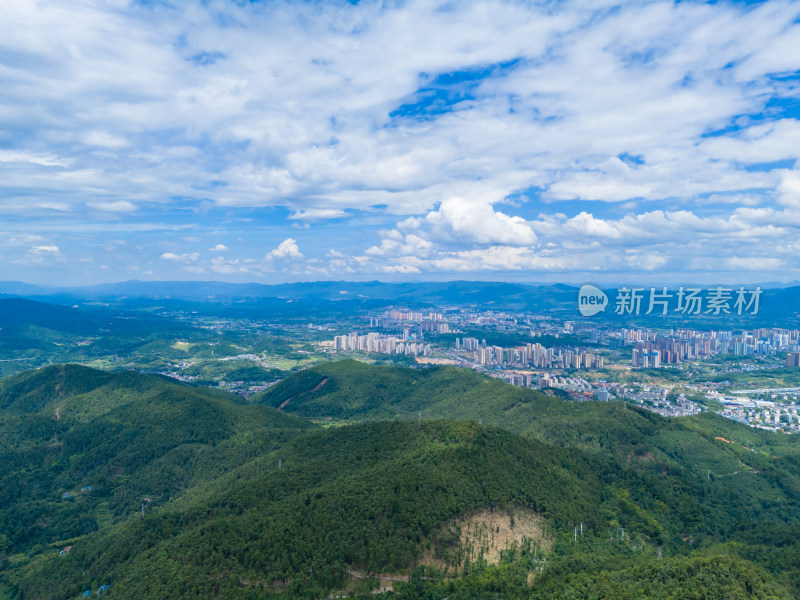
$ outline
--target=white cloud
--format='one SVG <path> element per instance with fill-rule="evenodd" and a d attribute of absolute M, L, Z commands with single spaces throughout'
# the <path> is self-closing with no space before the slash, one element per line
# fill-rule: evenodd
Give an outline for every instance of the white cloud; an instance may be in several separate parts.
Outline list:
<path fill-rule="evenodd" d="M 337 218 L 343 217 L 347 214 L 344 210 L 338 209 L 328 209 L 310 208 L 308 209 L 301 209 L 291 214 L 288 218 L 291 219 L 304 219 L 313 220 Z"/>
<path fill-rule="evenodd" d="M 687 263 L 690 241 L 718 248 L 718 265 L 731 257 L 747 258 L 755 247 L 785 247 L 797 236 L 800 181 L 799 171 L 752 165 L 798 159 L 798 120 L 781 113 L 781 99 L 796 97 L 796 81 L 770 76 L 800 70 L 798 3 L 771 0 L 755 7 L 732 3 L 624 2 L 615 8 L 589 3 L 545 5 L 489 0 L 452 4 L 447 11 L 427 2 L 214 4 L 191 1 L 139 10 L 135 4 L 13 2 L 5 8 L 0 33 L 8 49 L 0 76 L 0 128 L 11 140 L 0 153 L 0 215 L 25 216 L 63 245 L 76 228 L 74 215 L 84 215 L 80 235 L 136 235 L 142 231 L 190 229 L 202 240 L 224 219 L 251 218 L 254 225 L 284 226 L 287 218 L 298 226 L 351 216 L 364 230 L 343 222 L 343 239 L 361 244 L 363 257 L 327 257 L 339 269 L 442 269 L 495 268 L 572 269 L 569 251 L 630 246 L 668 252 L 660 269 Z M 293 238 L 288 238 L 265 259 L 304 258 Z M 162 259 L 200 269 L 200 254 L 165 252 Z M 608 258 L 604 264 L 646 269 L 653 261 Z M 572 200 L 591 200 L 617 204 L 590 210 Z M 173 226 L 176 208 L 194 216 Z M 253 208 L 283 206 L 266 217 Z M 734 205 L 759 207 L 760 212 L 739 211 Z M 481 77 L 451 77 L 461 72 L 482 73 Z M 604 268 L 586 255 L 583 264 Z"/>
<path fill-rule="evenodd" d="M 215 257 L 211 262 L 210 269 L 215 273 L 224 274 L 228 274 L 240 272 L 248 272 L 249 270 L 247 267 L 239 265 L 240 260 L 227 260 L 222 257 Z"/>
<path fill-rule="evenodd" d="M 55 263 L 62 263 L 66 260 L 62 256 L 60 247 L 52 243 L 48 243 L 30 247 L 21 257 L 12 260 L 12 262 L 21 265 L 27 265 L 36 266 L 47 265 Z"/>
<path fill-rule="evenodd" d="M 662 267 L 668 262 L 667 257 L 653 254 L 643 254 L 645 255 L 631 256 L 627 257 L 628 264 L 633 268 L 638 270 L 653 271 Z"/>
<path fill-rule="evenodd" d="M 429 254 L 434 245 L 433 243 L 416 234 L 403 234 L 398 231 L 388 231 L 382 240 L 380 246 L 374 246 L 369 248 L 366 252 L 367 255 L 378 256 L 411 256 L 420 257 Z"/>
<path fill-rule="evenodd" d="M 0 232 L 0 246 L 13 247 L 18 247 L 22 246 L 29 247 L 33 244 L 36 244 L 45 240 L 41 235 L 27 233 L 11 232 Z"/>
<path fill-rule="evenodd" d="M 768 207 L 736 207 L 728 213 L 702 217 L 691 211 L 653 211 L 625 216 L 617 219 L 599 218 L 585 211 L 571 218 L 564 215 L 541 215 L 537 220 L 525 222 L 538 233 L 538 242 L 528 245 L 495 244 L 479 248 L 461 249 L 458 239 L 434 234 L 427 227 L 427 218 L 409 218 L 399 223 L 397 229 L 383 232 L 382 244 L 368 248 L 363 258 L 368 266 L 382 272 L 479 272 L 483 271 L 577 273 L 611 272 L 626 278 L 635 273 L 653 274 L 668 270 L 675 276 L 706 271 L 727 272 L 734 277 L 740 264 L 744 270 L 758 271 L 753 265 L 761 265 L 762 272 L 779 268 L 786 275 L 786 263 L 781 259 L 749 258 L 741 252 L 762 252 L 766 244 L 782 240 L 784 244 L 774 247 L 776 252 L 791 254 L 796 252 L 796 234 L 800 224 L 800 211 L 777 211 Z M 331 260 L 331 269 L 336 270 L 337 265 Z"/>
<path fill-rule="evenodd" d="M 549 196 L 558 199 L 571 199 L 575 198 L 589 200 L 621 201 L 639 197 L 652 197 L 652 187 L 645 185 L 638 185 L 629 181 L 615 178 L 608 178 L 605 173 L 577 173 L 566 179 L 555 182 L 549 189 Z"/>
<path fill-rule="evenodd" d="M 199 253 L 188 253 L 178 254 L 170 252 L 164 252 L 160 258 L 164 260 L 180 262 L 188 263 L 191 262 L 196 262 L 200 257 Z"/>
<path fill-rule="evenodd" d="M 137 210 L 137 206 L 134 204 L 126 200 L 117 200 L 119 201 L 103 202 L 87 202 L 87 206 L 103 211 L 119 213 L 131 212 Z"/>
<path fill-rule="evenodd" d="M 53 244 L 49 244 L 47 245 L 36 246 L 30 249 L 31 253 L 39 255 L 57 255 L 61 253 L 59 247 Z"/>
<path fill-rule="evenodd" d="M 486 202 L 467 200 L 460 198 L 449 198 L 441 203 L 436 211 L 429 212 L 425 217 L 425 225 L 429 226 L 434 237 L 450 239 L 464 243 L 522 245 L 530 245 L 536 241 L 536 235 L 528 223 L 520 217 L 510 216 L 495 210 Z"/>
<path fill-rule="evenodd" d="M 225 245 L 220 243 L 211 248 L 209 248 L 209 251 L 216 252 L 226 252 L 230 249 Z"/>
<path fill-rule="evenodd" d="M 738 269 L 767 272 L 780 269 L 785 265 L 781 259 L 769 257 L 730 257 L 726 262 L 728 267 L 732 269 Z"/>
<path fill-rule="evenodd" d="M 96 187 L 109 192 L 129 191 L 129 197 L 191 196 L 195 182 L 221 178 L 228 183 L 215 201 L 226 206 L 289 205 L 296 219 L 340 217 L 346 209 L 387 202 L 390 211 L 427 211 L 443 199 L 440 188 L 477 181 L 492 182 L 498 195 L 484 199 L 492 205 L 519 187 L 536 186 L 550 190 L 551 196 L 608 199 L 664 196 L 663 181 L 689 175 L 684 194 L 742 188 L 736 182 L 753 176 L 703 177 L 703 168 L 733 153 L 740 134 L 698 142 L 702 133 L 740 114 L 761 110 L 769 96 L 780 91 L 764 74 L 797 70 L 800 60 L 785 49 L 794 45 L 796 7 L 776 1 L 756 9 L 720 4 L 628 3 L 613 12 L 589 5 L 564 5 L 555 9 L 486 0 L 439 11 L 436 6 L 415 2 L 381 8 L 371 4 L 225 6 L 226 18 L 242 25 L 234 29 L 220 27 L 213 8 L 189 2 L 168 10 L 157 5 L 146 13 L 91 4 L 11 5 L 0 31 L 21 54 L 7 65 L 6 89 L 19 100 L 7 117 L 11 123 L 23 116 L 40 133 L 26 108 L 34 102 L 50 117 L 62 116 L 57 144 L 70 157 L 45 159 L 45 163 L 95 169 L 70 185 L 68 195 Z M 389 115 L 404 103 L 414 103 L 437 74 L 516 61 L 515 66 L 471 86 L 470 99 L 422 121 Z M 652 168 L 641 173 L 613 173 L 607 159 L 625 152 L 642 156 Z M 760 154 L 781 154 L 790 134 L 779 135 L 764 136 Z M 48 58 L 49 66 L 20 66 L 25 52 Z M 74 73 L 68 88 L 53 80 L 51 71 Z M 85 97 L 100 97 L 95 110 L 85 110 Z M 146 147 L 132 145 L 141 133 L 151 136 Z M 205 135 L 216 142 L 206 148 L 195 142 Z M 158 133 L 168 128 L 177 133 L 161 141 Z M 33 149 L 13 149 L 19 156 L 33 156 Z M 180 31 L 183 45 L 170 44 Z M 160 180 L 164 190 L 148 185 Z"/>
<path fill-rule="evenodd" d="M 786 170 L 782 172 L 781 182 L 778 187 L 779 199 L 780 203 L 786 206 L 796 208 L 800 208 L 800 170 Z"/>
<path fill-rule="evenodd" d="M 119 136 L 114 135 L 104 131 L 91 131 L 83 136 L 84 143 L 93 146 L 97 146 L 110 149 L 118 149 L 123 148 L 129 145 L 129 142 L 125 139 Z"/>
<path fill-rule="evenodd" d="M 44 154 L 32 152 L 16 150 L 0 150 L 0 163 L 27 163 L 37 165 L 50 167 L 57 166 L 67 166 L 68 161 L 50 154 Z"/>
<path fill-rule="evenodd" d="M 276 258 L 300 258 L 303 256 L 299 249 L 295 240 L 291 238 L 287 238 L 282 242 L 276 248 L 269 252 L 266 256 L 267 259 Z"/>
<path fill-rule="evenodd" d="M 754 124 L 744 129 L 740 133 L 717 137 L 708 138 L 701 143 L 701 150 L 711 158 L 731 160 L 743 163 L 767 163 L 782 160 L 800 158 L 800 148 L 796 142 L 800 134 L 800 120 L 785 118 L 759 125 Z"/>
<path fill-rule="evenodd" d="M 421 272 L 419 268 L 415 266 L 407 264 L 396 264 L 392 265 L 384 265 L 380 267 L 381 272 L 386 273 L 412 274 Z"/>

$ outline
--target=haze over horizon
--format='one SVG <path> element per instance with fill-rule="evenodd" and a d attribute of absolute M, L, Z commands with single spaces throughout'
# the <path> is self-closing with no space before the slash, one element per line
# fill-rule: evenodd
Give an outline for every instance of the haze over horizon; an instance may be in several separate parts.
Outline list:
<path fill-rule="evenodd" d="M 0 28 L 0 279 L 74 286 L 128 280 L 210 280 L 269 283 L 322 280 L 478 280 L 565 283 L 785 282 L 799 280 L 800 156 L 800 3 L 598 2 L 532 6 L 521 2 L 277 3 L 108 1 L 35 3 L 11 0 Z"/>

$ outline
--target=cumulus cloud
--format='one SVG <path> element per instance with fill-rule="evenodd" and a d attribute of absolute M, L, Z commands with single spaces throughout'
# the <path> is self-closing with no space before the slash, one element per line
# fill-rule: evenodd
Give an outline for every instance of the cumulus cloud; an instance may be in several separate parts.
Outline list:
<path fill-rule="evenodd" d="M 405 235 L 398 231 L 387 231 L 379 246 L 372 246 L 366 252 L 367 255 L 378 256 L 411 256 L 420 257 L 428 254 L 434 247 L 433 243 L 416 234 L 411 233 Z"/>
<path fill-rule="evenodd" d="M 274 258 L 302 258 L 303 254 L 299 250 L 299 248 L 295 240 L 291 238 L 287 238 L 276 247 L 265 256 L 269 259 Z"/>
<path fill-rule="evenodd" d="M 792 241 L 792 228 L 800 224 L 800 212 L 777 211 L 771 208 L 738 207 L 724 215 L 702 217 L 691 211 L 670 211 L 656 210 L 638 214 L 629 214 L 616 219 L 602 218 L 584 210 L 572 218 L 562 215 L 541 215 L 538 219 L 525 222 L 538 234 L 538 241 L 530 245 L 494 244 L 477 248 L 461 249 L 458 241 L 446 236 L 435 236 L 426 228 L 427 218 L 410 218 L 399 223 L 397 229 L 384 231 L 381 244 L 369 248 L 363 257 L 367 262 L 375 261 L 375 271 L 396 273 L 419 272 L 529 272 L 570 274 L 607 272 L 629 277 L 633 273 L 654 275 L 669 270 L 671 280 L 705 271 L 725 272 L 734 277 L 743 270 L 767 272 L 772 269 L 788 274 L 786 261 L 778 258 L 740 256 L 743 246 L 750 252 L 763 252 L 763 240 L 787 240 L 775 248 L 776 252 L 789 255 L 797 252 L 797 243 Z"/>
<path fill-rule="evenodd" d="M 209 248 L 209 251 L 216 252 L 226 252 L 230 249 L 225 245 L 220 243 L 211 248 Z"/>
<path fill-rule="evenodd" d="M 472 201 L 459 198 L 449 198 L 441 203 L 437 210 L 429 212 L 425 217 L 424 222 L 430 229 L 434 237 L 469 243 L 486 244 L 529 245 L 536 241 L 536 234 L 528 223 L 521 217 L 508 215 L 494 210 L 488 202 Z M 415 226 L 417 222 L 407 222 Z"/>

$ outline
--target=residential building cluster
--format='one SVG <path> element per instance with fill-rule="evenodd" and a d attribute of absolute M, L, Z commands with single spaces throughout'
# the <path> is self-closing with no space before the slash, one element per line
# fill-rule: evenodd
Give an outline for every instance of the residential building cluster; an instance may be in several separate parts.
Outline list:
<path fill-rule="evenodd" d="M 722 412 L 723 416 L 745 423 L 752 426 L 773 431 L 800 432 L 800 407 L 797 394 L 790 396 L 786 394 L 766 394 L 767 397 L 775 398 L 776 400 L 764 400 L 747 396 L 734 392 L 729 395 L 714 392 L 710 392 L 707 397 L 723 404 L 724 408 Z M 776 401 L 778 398 L 789 401 L 787 403 Z M 751 390 L 755 393 L 766 391 L 764 390 Z"/>
<path fill-rule="evenodd" d="M 800 432 L 800 415 L 798 411 L 800 407 L 796 404 L 785 406 L 778 405 L 770 406 L 748 406 L 727 404 L 722 412 L 724 416 L 743 422 L 755 427 L 773 430 L 779 430 L 795 432 Z"/>
<path fill-rule="evenodd" d="M 534 387 L 540 389 L 554 388 L 566 391 L 576 400 L 588 401 L 592 400 L 604 402 L 620 399 L 633 403 L 652 412 L 671 417 L 693 415 L 703 411 L 702 407 L 682 394 L 676 397 L 669 394 L 669 390 L 658 386 L 628 386 L 618 383 L 601 382 L 593 383 L 579 377 L 569 377 L 547 372 L 537 375 L 529 373 L 505 372 L 497 376 L 507 382 L 522 387 Z"/>
<path fill-rule="evenodd" d="M 425 312 L 402 309 L 400 310 L 395 310 L 385 311 L 382 315 L 382 320 L 422 322 L 424 321 L 441 322 L 445 319 L 441 312 Z"/>
<path fill-rule="evenodd" d="M 474 362 L 480 365 L 518 365 L 542 368 L 585 369 L 600 368 L 604 367 L 604 360 L 602 356 L 576 349 L 563 347 L 547 348 L 538 343 L 528 343 L 523 346 L 511 348 L 506 348 L 499 346 L 487 346 L 484 339 L 479 343 L 477 338 L 466 338 L 462 339 L 456 338 L 455 349 L 471 354 Z"/>
<path fill-rule="evenodd" d="M 632 357 L 632 366 L 639 368 L 657 368 L 662 365 L 680 363 L 684 361 L 713 357 L 719 355 L 760 356 L 772 355 L 780 351 L 790 351 L 786 366 L 800 366 L 800 354 L 798 344 L 800 330 L 791 330 L 776 328 L 761 328 L 750 331 L 733 332 L 729 331 L 697 331 L 689 329 L 671 330 L 667 333 L 663 334 L 644 329 L 621 329 L 620 336 L 624 344 L 633 344 Z"/>
<path fill-rule="evenodd" d="M 430 356 L 432 349 L 430 345 L 410 337 L 409 331 L 405 330 L 402 338 L 392 335 L 386 335 L 375 332 L 370 332 L 363 335 L 353 332 L 347 335 L 335 336 L 333 342 L 333 351 L 358 351 L 388 354 L 399 354 L 419 356 Z"/>

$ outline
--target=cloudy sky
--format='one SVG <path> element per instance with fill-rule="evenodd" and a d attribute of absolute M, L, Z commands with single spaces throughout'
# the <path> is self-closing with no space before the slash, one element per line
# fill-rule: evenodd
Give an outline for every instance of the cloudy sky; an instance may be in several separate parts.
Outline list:
<path fill-rule="evenodd" d="M 535 281 L 788 281 L 800 276 L 800 2 L 603 2 L 426 1 L 300 2 L 73 0 L 4 0 L 0 31 L 0 278 L 42 283 L 77 284 L 134 279 L 203 279 L 271 282 L 319 279 L 481 279 Z"/>

